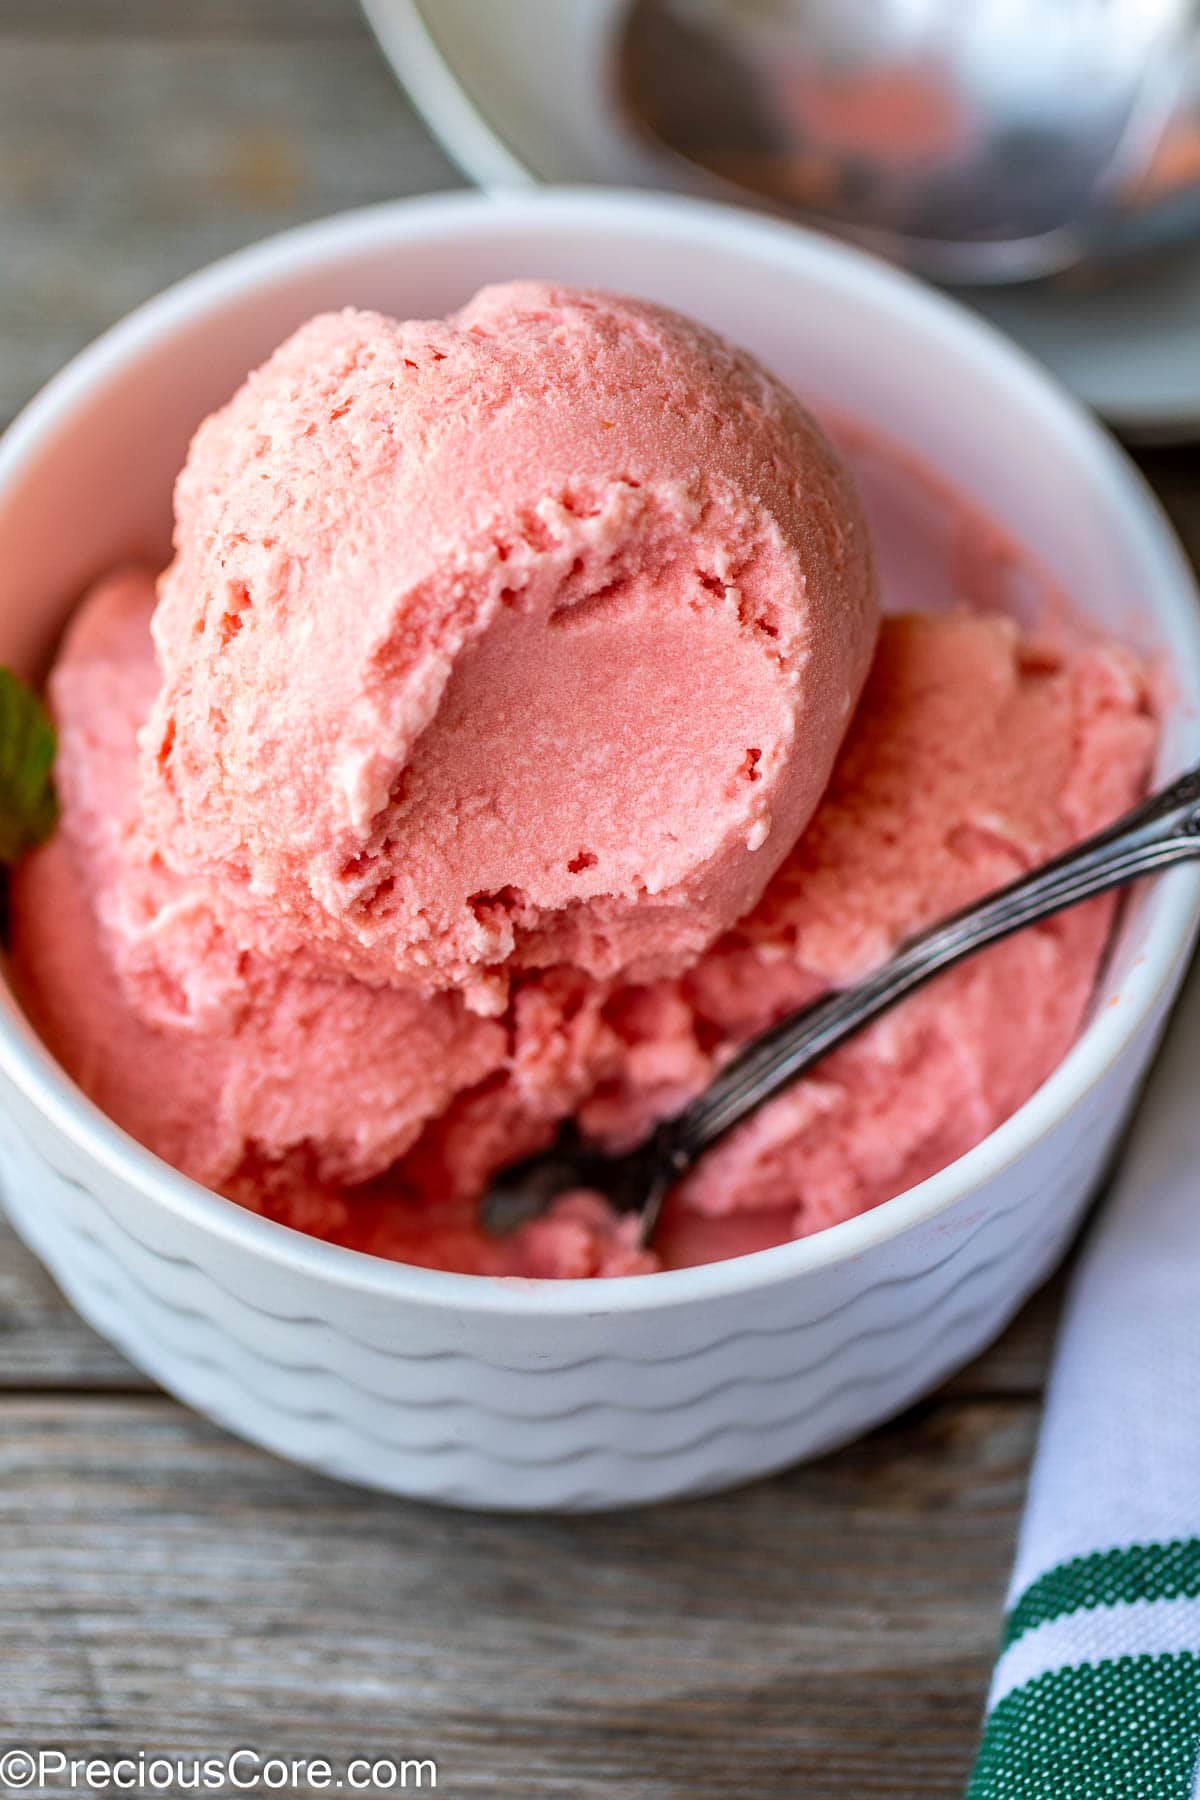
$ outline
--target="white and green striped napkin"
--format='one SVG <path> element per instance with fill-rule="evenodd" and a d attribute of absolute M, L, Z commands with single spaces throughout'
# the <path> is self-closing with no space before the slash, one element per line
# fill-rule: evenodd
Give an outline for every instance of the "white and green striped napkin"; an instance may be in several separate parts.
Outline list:
<path fill-rule="evenodd" d="M 1200 1800 L 1200 1003 L 1200 968 L 1191 976 L 1116 1181 L 1074 1282 L 1059 1342 L 1010 1592 L 1005 1630 L 969 1800 Z"/>

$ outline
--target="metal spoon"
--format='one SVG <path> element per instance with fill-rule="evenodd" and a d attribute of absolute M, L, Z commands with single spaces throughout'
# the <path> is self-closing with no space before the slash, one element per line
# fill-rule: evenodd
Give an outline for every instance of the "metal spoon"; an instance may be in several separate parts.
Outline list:
<path fill-rule="evenodd" d="M 708 1148 L 847 1038 L 927 980 L 992 943 L 1071 906 L 1175 862 L 1200 856 L 1200 769 L 1196 767 L 1102 832 L 904 943 L 891 959 L 857 984 L 833 992 L 753 1038 L 704 1091 L 674 1118 L 663 1122 L 643 1145 L 624 1155 L 609 1155 L 584 1143 L 572 1125 L 565 1126 L 551 1148 L 502 1172 L 480 1205 L 484 1229 L 498 1236 L 543 1213 L 560 1194 L 582 1188 L 601 1193 L 618 1212 L 639 1214 L 641 1243 L 651 1242 L 666 1195 Z"/>

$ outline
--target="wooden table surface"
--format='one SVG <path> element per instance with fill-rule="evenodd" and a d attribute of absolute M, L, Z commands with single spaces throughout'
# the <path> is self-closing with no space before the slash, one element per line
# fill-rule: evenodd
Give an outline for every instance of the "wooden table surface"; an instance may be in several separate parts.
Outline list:
<path fill-rule="evenodd" d="M 290 1757 L 429 1756 L 438 1761 L 438 1791 L 452 1796 L 708 1796 L 918 1800 L 960 1795 L 970 1763 L 1035 1432 L 1060 1283 L 1040 1295 L 990 1353 L 926 1402 L 848 1451 L 732 1495 L 629 1515 L 575 1520 L 456 1515 L 358 1492 L 297 1470 L 239 1443 L 164 1397 L 78 1322 L 36 1263 L 0 1227 L 0 1585 L 7 1621 L 0 1644 L 0 1735 L 6 1743 L 56 1745 L 77 1756 L 150 1751 L 218 1755 L 242 1744 Z M 84 341 L 169 280 L 270 230 L 346 206 L 459 182 L 397 88 L 350 0 L 0 0 L 0 424 Z M 1199 457 L 1183 449 L 1142 458 L 1182 529 L 1200 545 Z"/>

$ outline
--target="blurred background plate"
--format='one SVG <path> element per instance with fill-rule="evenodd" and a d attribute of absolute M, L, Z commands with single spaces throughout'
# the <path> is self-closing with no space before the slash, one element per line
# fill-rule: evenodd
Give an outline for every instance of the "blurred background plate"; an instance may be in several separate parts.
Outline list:
<path fill-rule="evenodd" d="M 721 187 L 710 175 L 633 128 L 615 102 L 618 28 L 625 14 L 624 0 L 363 0 L 364 9 L 386 54 L 431 128 L 465 173 L 481 185 L 603 181 L 713 193 Z M 1152 273 L 1128 272 L 1119 280 L 1094 285 L 1068 273 L 1052 283 L 961 290 L 958 296 L 1015 337 L 1123 434 L 1150 442 L 1200 437 L 1200 248 L 1199 244 L 1154 262 Z"/>

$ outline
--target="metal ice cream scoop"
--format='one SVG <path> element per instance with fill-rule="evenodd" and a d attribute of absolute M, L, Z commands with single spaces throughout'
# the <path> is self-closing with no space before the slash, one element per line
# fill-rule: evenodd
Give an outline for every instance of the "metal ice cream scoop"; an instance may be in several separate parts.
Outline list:
<path fill-rule="evenodd" d="M 721 1071 L 709 1087 L 675 1117 L 662 1123 L 644 1144 L 624 1155 L 608 1155 L 584 1143 L 572 1125 L 564 1127 L 553 1147 L 502 1172 L 481 1204 L 481 1222 L 486 1230 L 499 1235 L 543 1213 L 562 1193 L 583 1188 L 601 1194 L 618 1212 L 639 1214 L 641 1243 L 651 1242 L 666 1195 L 713 1144 L 851 1035 L 930 978 L 998 940 L 1087 899 L 1179 861 L 1200 856 L 1200 771 L 1198 767 L 1078 846 L 903 943 L 894 956 L 861 981 L 831 993 L 752 1039 Z"/>
<path fill-rule="evenodd" d="M 616 70 L 622 108 L 653 146 L 674 156 L 681 181 L 713 180 L 858 240 L 937 279 L 965 282 L 1018 280 L 1144 251 L 1200 233 L 1200 111 L 1197 106 L 1197 0 L 631 0 Z"/>

